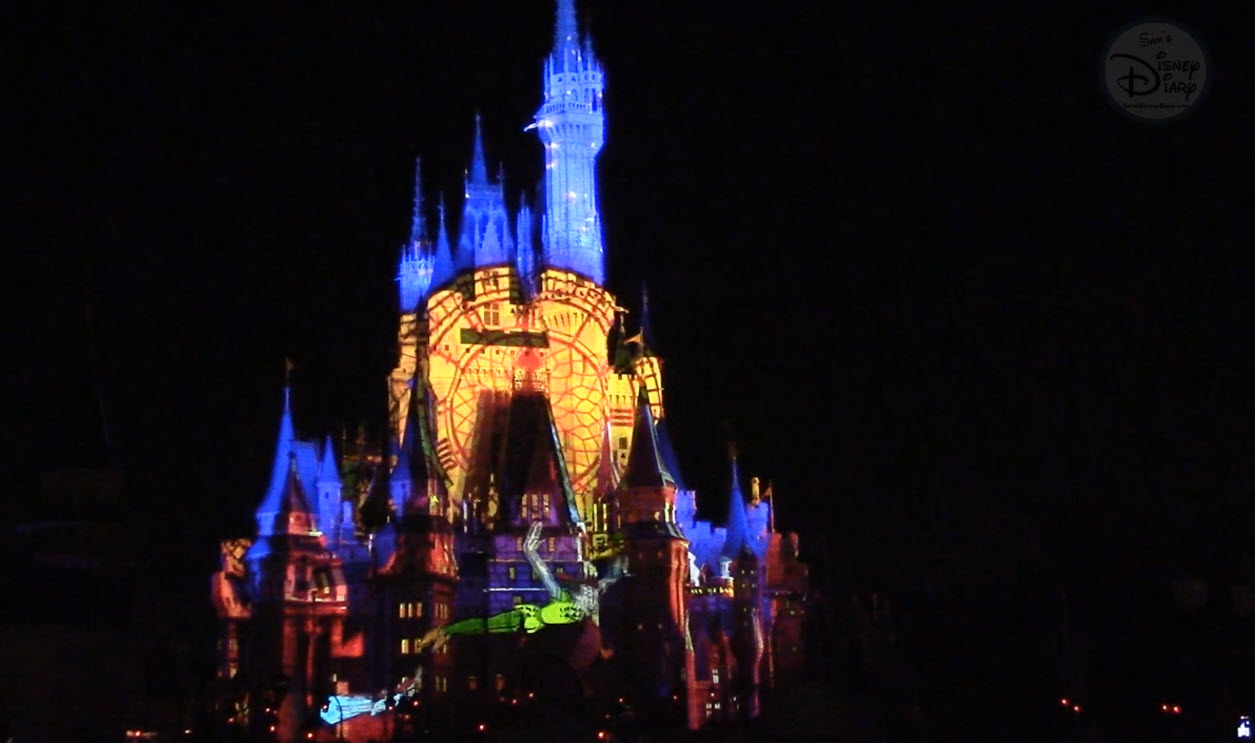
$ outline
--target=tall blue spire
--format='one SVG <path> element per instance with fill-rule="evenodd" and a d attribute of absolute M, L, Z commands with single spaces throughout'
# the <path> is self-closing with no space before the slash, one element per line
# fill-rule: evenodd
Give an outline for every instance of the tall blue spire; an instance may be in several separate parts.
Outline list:
<path fill-rule="evenodd" d="M 433 272 L 433 258 L 429 250 L 423 212 L 421 174 L 421 161 L 416 159 L 414 204 L 409 242 L 402 246 L 397 277 L 400 305 L 401 311 L 405 313 L 415 312 L 419 304 L 426 295 L 431 284 Z"/>
<path fill-rule="evenodd" d="M 441 195 L 438 208 L 439 216 L 439 227 L 433 259 L 432 275 L 430 284 L 433 291 L 444 288 L 455 276 L 455 266 L 448 237 L 446 221 L 444 197 Z"/>
<path fill-rule="evenodd" d="M 258 536 L 263 537 L 275 534 L 276 519 L 283 509 L 284 498 L 288 488 L 289 471 L 293 469 L 297 444 L 292 419 L 290 400 L 290 386 L 284 386 L 284 400 L 269 486 L 262 502 L 255 513 L 258 529 Z"/>
<path fill-rule="evenodd" d="M 487 186 L 488 182 L 483 143 L 481 117 L 478 111 L 475 115 L 475 130 L 472 157 L 469 180 L 471 184 Z"/>
<path fill-rule="evenodd" d="M 595 173 L 596 158 L 604 143 L 603 74 L 588 42 L 581 48 L 573 0 L 558 0 L 554 48 L 546 62 L 544 100 L 534 124 L 545 148 L 545 214 L 543 237 L 544 263 L 550 267 L 574 271 L 600 284 L 604 284 L 604 254 L 597 200 Z"/>
<path fill-rule="evenodd" d="M 751 542 L 748 522 L 745 510 L 745 502 L 739 484 L 739 468 L 734 450 L 731 457 L 731 485 L 729 499 L 729 512 L 725 542 L 722 552 L 723 557 L 736 559 L 743 549 L 751 548 Z"/>
<path fill-rule="evenodd" d="M 458 273 L 473 268 L 506 265 L 513 263 L 514 251 L 510 222 L 505 205 L 502 179 L 499 175 L 495 183 L 489 181 L 485 160 L 480 116 L 476 114 L 474 139 L 471 166 L 465 185 L 465 198 L 455 265 Z"/>

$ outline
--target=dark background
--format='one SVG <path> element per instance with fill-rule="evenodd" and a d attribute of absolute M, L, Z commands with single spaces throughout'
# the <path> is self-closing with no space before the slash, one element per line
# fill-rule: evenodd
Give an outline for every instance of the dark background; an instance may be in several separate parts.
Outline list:
<path fill-rule="evenodd" d="M 726 438 L 738 440 L 744 472 L 775 481 L 778 527 L 799 531 L 821 602 L 879 590 L 917 607 L 911 636 L 934 648 L 999 627 L 1024 627 L 1024 646 L 1052 646 L 1079 624 L 1102 637 L 1158 633 L 1175 610 L 1170 581 L 1185 576 L 1207 579 L 1215 605 L 1233 584 L 1250 583 L 1252 371 L 1248 208 L 1252 186 L 1251 10 L 1219 3 L 951 4 L 711 3 L 688 0 L 584 0 L 578 8 L 606 70 L 607 137 L 598 168 L 610 287 L 634 310 L 647 283 L 657 344 L 665 360 L 668 412 L 681 463 L 707 517 L 721 520 L 727 502 Z M 13 224 L 4 279 L 6 312 L 5 510 L 16 520 L 77 517 L 94 509 L 141 535 L 143 558 L 177 616 L 202 616 L 218 538 L 247 534 L 270 467 L 286 356 L 294 360 L 293 401 L 298 431 L 311 437 L 383 418 L 386 375 L 395 360 L 397 250 L 408 234 L 413 158 L 421 155 L 430 215 L 439 191 L 457 214 L 475 110 L 482 112 L 489 162 L 503 162 L 511 206 L 538 184 L 542 151 L 525 127 L 541 100 L 541 62 L 553 43 L 550 2 L 421 2 L 403 10 L 277 4 L 245 10 L 27 4 L 7 17 L 5 178 Z M 1097 75 L 1105 42 L 1119 27 L 1150 15 L 1185 23 L 1210 53 L 1207 99 L 1186 119 L 1158 127 L 1129 121 L 1110 108 Z M 73 500 L 46 473 L 76 466 L 120 471 L 125 484 L 114 496 Z M 973 654 L 936 662 L 935 668 L 969 667 Z"/>

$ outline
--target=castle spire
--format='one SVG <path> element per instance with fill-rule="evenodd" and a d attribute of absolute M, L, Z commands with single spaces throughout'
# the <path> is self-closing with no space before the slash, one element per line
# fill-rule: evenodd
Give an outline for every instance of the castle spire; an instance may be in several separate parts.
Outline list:
<path fill-rule="evenodd" d="M 422 199 L 421 172 L 421 160 L 416 159 L 415 173 L 414 204 L 409 242 L 402 246 L 397 278 L 401 312 L 414 313 L 431 285 L 433 273 L 433 258 L 428 249 Z"/>
<path fill-rule="evenodd" d="M 642 384 L 639 396 L 635 423 L 626 467 L 621 476 L 620 486 L 637 487 L 675 487 L 675 480 L 664 464 L 656 434 L 656 427 L 647 395 Z"/>
<path fill-rule="evenodd" d="M 431 283 L 432 291 L 443 288 L 454 276 L 455 270 L 447 229 L 444 198 L 443 193 L 439 200 L 438 210 L 439 216 L 439 228 L 434 255 Z"/>
<path fill-rule="evenodd" d="M 289 470 L 293 465 L 295 437 L 290 404 L 290 386 L 285 383 L 283 404 L 270 483 L 262 502 L 255 513 L 259 537 L 274 535 L 275 519 L 279 515 Z"/>
<path fill-rule="evenodd" d="M 475 117 L 475 131 L 471 164 L 470 173 L 470 183 L 475 185 L 488 186 L 488 180 L 484 154 L 481 119 L 480 113 L 476 112 Z"/>
<path fill-rule="evenodd" d="M 505 205 L 503 190 L 504 171 L 502 167 L 495 183 L 488 181 L 483 145 L 481 118 L 477 112 L 475 119 L 475 132 L 471 166 L 464 191 L 465 195 L 455 265 L 457 273 L 474 268 L 510 265 L 514 259 L 514 245 L 511 236 L 511 225 Z"/>
<path fill-rule="evenodd" d="M 745 502 L 739 485 L 739 470 L 736 453 L 735 445 L 730 445 L 730 452 L 731 484 L 729 498 L 729 511 L 725 543 L 721 555 L 727 558 L 736 559 L 743 549 L 751 549 L 750 531 L 745 509 Z"/>
<path fill-rule="evenodd" d="M 414 243 L 424 243 L 426 239 L 426 229 L 423 208 L 421 173 L 421 158 L 416 158 L 415 165 L 415 178 L 413 208 L 410 241 Z"/>
<path fill-rule="evenodd" d="M 562 63 L 561 71 L 572 72 L 577 72 L 579 46 L 578 29 L 574 0 L 558 0 L 555 24 L 555 39 L 554 48 L 556 60 Z"/>
<path fill-rule="evenodd" d="M 603 73 L 589 46 L 581 55 L 574 0 L 558 0 L 554 48 L 546 62 L 544 101 L 533 124 L 545 148 L 545 213 L 542 248 L 545 266 L 576 272 L 600 285 L 604 283 L 604 254 L 597 200 L 595 172 L 596 158 L 604 143 Z"/>

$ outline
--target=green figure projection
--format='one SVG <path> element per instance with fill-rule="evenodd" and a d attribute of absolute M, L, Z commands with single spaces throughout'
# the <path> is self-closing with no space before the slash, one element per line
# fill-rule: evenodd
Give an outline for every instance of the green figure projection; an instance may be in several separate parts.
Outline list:
<path fill-rule="evenodd" d="M 569 624 L 588 618 L 599 624 L 600 595 L 619 578 L 626 576 L 624 555 L 617 556 L 606 578 L 597 579 L 596 569 L 591 562 L 584 561 L 586 582 L 572 585 L 569 591 L 560 586 L 538 554 L 543 524 L 537 520 L 530 527 L 522 548 L 525 557 L 550 594 L 550 601 L 544 605 L 521 604 L 508 611 L 488 617 L 469 618 L 429 630 L 417 644 L 415 653 L 430 646 L 440 651 L 447 644 L 451 636 L 493 633 L 535 632 L 548 625 Z"/>

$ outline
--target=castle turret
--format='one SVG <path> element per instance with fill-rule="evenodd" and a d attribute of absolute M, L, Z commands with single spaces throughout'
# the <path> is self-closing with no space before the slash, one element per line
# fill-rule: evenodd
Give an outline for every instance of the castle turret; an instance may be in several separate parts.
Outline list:
<path fill-rule="evenodd" d="M 425 296 L 432 283 L 434 260 L 428 245 L 423 211 L 421 177 L 421 162 L 416 161 L 413 211 L 410 237 L 407 243 L 402 246 L 397 277 L 400 305 L 402 313 L 414 313 Z"/>
<path fill-rule="evenodd" d="M 634 607 L 634 615 L 627 622 L 620 639 L 626 656 L 633 658 L 638 686 L 632 691 L 640 696 L 639 701 L 657 706 L 657 713 L 683 718 L 687 697 L 684 681 L 691 673 L 693 651 L 688 639 L 686 590 L 689 576 L 688 543 L 675 522 L 675 482 L 661 460 L 650 403 L 641 390 L 627 464 L 620 480 L 618 495 L 622 536 L 631 574 L 624 587 L 624 605 Z"/>
<path fill-rule="evenodd" d="M 433 259 L 433 266 L 430 287 L 432 291 L 445 288 L 457 273 L 448 236 L 445 205 L 443 195 L 441 195 L 438 206 L 439 220 L 439 225 Z"/>
<path fill-rule="evenodd" d="M 354 534 L 351 515 L 347 532 L 343 524 L 344 512 L 342 508 L 342 483 L 331 437 L 327 436 L 319 466 L 316 484 L 317 494 L 317 514 L 318 528 L 327 538 L 330 543 L 337 544 L 343 539 L 351 539 Z"/>
<path fill-rule="evenodd" d="M 595 162 L 604 142 L 603 73 L 589 42 L 581 48 L 573 0 L 558 0 L 554 47 L 545 64 L 544 101 L 536 116 L 534 125 L 545 148 L 545 189 L 546 207 L 543 244 L 545 266 L 575 271 L 598 284 L 604 284 L 604 256 L 595 180 Z"/>
<path fill-rule="evenodd" d="M 459 272 L 467 269 L 511 264 L 514 260 L 514 249 L 509 220 L 504 201 L 502 180 L 500 175 L 495 183 L 489 181 L 484 156 L 481 120 L 477 113 L 475 120 L 475 133 L 471 167 L 464 185 L 465 195 L 456 263 Z"/>

